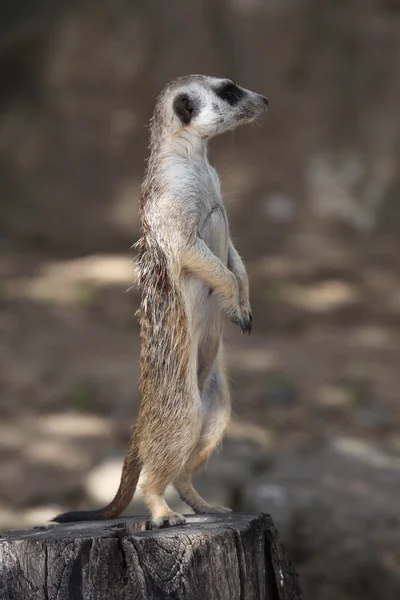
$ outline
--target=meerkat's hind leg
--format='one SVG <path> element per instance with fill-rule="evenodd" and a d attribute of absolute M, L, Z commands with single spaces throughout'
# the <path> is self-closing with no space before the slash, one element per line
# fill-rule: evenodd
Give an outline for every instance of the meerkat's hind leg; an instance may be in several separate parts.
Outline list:
<path fill-rule="evenodd" d="M 167 463 L 159 459 L 159 464 L 153 461 L 146 464 L 145 469 L 144 480 L 141 487 L 142 487 L 143 498 L 151 513 L 151 519 L 149 525 L 149 529 L 157 529 L 167 525 L 171 526 L 184 524 L 186 520 L 184 516 L 171 510 L 164 497 L 165 490 L 179 471 L 179 466 L 175 463 L 178 461 L 169 460 Z"/>
<path fill-rule="evenodd" d="M 191 507 L 196 514 L 225 514 L 233 511 L 229 508 L 220 506 L 213 506 L 206 502 L 198 493 L 193 486 L 192 481 L 192 473 L 185 472 L 176 480 L 175 485 L 181 499 L 182 500 Z"/>
<path fill-rule="evenodd" d="M 231 509 L 224 507 L 214 507 L 209 504 L 197 493 L 192 484 L 192 479 L 195 473 L 201 469 L 219 444 L 226 429 L 230 416 L 230 403 L 228 381 L 222 363 L 222 357 L 220 353 L 210 379 L 202 393 L 202 400 L 204 415 L 202 431 L 198 442 L 181 473 L 175 480 L 174 484 L 181 498 L 185 502 L 198 514 L 220 514 L 231 512 Z"/>
<path fill-rule="evenodd" d="M 145 433 L 144 438 L 150 440 L 149 444 L 143 446 L 143 473 L 141 486 L 144 500 L 151 513 L 150 528 L 159 528 L 165 525 L 180 525 L 186 522 L 184 516 L 171 510 L 164 497 L 167 486 L 175 481 L 192 452 L 199 438 L 202 424 L 201 419 L 201 413 L 200 398 L 195 398 L 190 390 L 197 389 L 189 383 L 186 392 L 174 393 L 174 400 L 181 409 L 175 419 L 171 421 L 168 428 L 164 426 L 162 437 L 157 439 L 157 443 L 152 443 L 153 436 L 151 431 Z M 181 399 L 177 398 L 178 394 L 182 395 Z M 160 436 L 160 427 L 158 431 Z"/>
<path fill-rule="evenodd" d="M 166 526 L 171 526 L 182 525 L 186 523 L 186 519 L 182 514 L 172 511 L 165 500 L 162 494 L 153 492 L 147 491 L 143 492 L 146 503 L 149 506 L 152 516 L 149 522 L 149 529 L 157 529 Z"/>
<path fill-rule="evenodd" d="M 167 486 L 173 478 L 156 471 L 151 474 L 151 479 L 142 483 L 142 491 L 144 500 L 150 511 L 151 517 L 149 524 L 149 529 L 157 529 L 167 525 L 172 526 L 185 524 L 186 520 L 184 516 L 171 510 L 164 497 L 165 490 Z"/>

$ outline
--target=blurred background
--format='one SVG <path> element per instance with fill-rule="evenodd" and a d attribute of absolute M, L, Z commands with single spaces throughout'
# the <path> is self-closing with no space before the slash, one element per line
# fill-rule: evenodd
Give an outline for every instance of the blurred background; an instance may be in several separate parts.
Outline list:
<path fill-rule="evenodd" d="M 90 0 L 2 0 L 0 14 L 0 528 L 37 526 L 64 509 L 98 507 L 111 500 L 117 488 L 123 456 L 138 406 L 139 331 L 134 313 L 139 304 L 130 247 L 139 237 L 138 196 L 147 151 L 148 123 L 156 96 L 166 81 L 193 72 L 234 78 L 240 85 L 269 96 L 270 110 L 258 127 L 246 127 L 213 141 L 210 154 L 220 173 L 234 241 L 249 268 L 255 333 L 242 338 L 235 327 L 228 325 L 228 358 L 235 417 L 223 446 L 197 481 L 206 499 L 244 511 L 270 511 L 300 575 L 306 595 L 320 600 L 399 599 L 400 411 L 400 239 L 400 2 L 396 0 Z M 139 495 L 128 512 L 144 512 Z M 172 489 L 167 491 L 170 504 L 182 509 Z"/>

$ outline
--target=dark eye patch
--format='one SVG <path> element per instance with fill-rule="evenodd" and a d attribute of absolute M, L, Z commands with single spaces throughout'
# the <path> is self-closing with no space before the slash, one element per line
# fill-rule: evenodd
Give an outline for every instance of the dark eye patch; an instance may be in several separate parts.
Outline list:
<path fill-rule="evenodd" d="M 218 97 L 227 102 L 232 106 L 239 102 L 240 99 L 244 96 L 244 92 L 233 82 L 229 82 L 224 84 L 220 87 L 215 89 L 215 92 Z"/>

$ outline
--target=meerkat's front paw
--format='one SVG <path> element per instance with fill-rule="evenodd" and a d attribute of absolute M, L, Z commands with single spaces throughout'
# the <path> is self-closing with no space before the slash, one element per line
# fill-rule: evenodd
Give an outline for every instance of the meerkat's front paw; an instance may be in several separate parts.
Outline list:
<path fill-rule="evenodd" d="M 249 309 L 243 312 L 242 315 L 242 320 L 240 325 L 242 334 L 246 334 L 250 335 L 252 331 L 252 313 L 250 307 Z"/>
<path fill-rule="evenodd" d="M 246 309 L 241 309 L 240 314 L 236 316 L 231 319 L 233 323 L 234 323 L 240 327 L 242 334 L 246 334 L 250 335 L 252 330 L 252 314 L 250 308 L 244 308 Z"/>
<path fill-rule="evenodd" d="M 168 514 L 158 517 L 154 517 L 150 520 L 149 525 L 149 529 L 158 529 L 167 526 L 172 526 L 183 525 L 187 522 L 184 516 L 176 512 L 172 512 Z"/>

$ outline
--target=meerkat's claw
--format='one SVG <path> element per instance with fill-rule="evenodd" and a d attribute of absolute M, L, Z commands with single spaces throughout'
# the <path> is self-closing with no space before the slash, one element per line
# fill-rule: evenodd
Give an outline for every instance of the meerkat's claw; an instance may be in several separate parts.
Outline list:
<path fill-rule="evenodd" d="M 241 318 L 235 317 L 231 318 L 231 320 L 234 324 L 239 326 L 243 335 L 247 333 L 248 334 L 250 335 L 252 330 L 252 317 L 250 312 L 249 314 L 245 315 Z"/>
<path fill-rule="evenodd" d="M 149 529 L 157 529 L 162 528 L 166 526 L 172 526 L 185 525 L 186 521 L 185 517 L 179 513 L 171 512 L 171 513 L 163 516 L 151 519 L 149 523 Z"/>
<path fill-rule="evenodd" d="M 244 318 L 240 320 L 239 324 L 243 335 L 246 334 L 250 335 L 252 331 L 252 316 L 251 312 L 246 314 L 245 314 Z"/>

